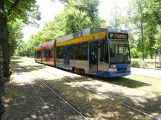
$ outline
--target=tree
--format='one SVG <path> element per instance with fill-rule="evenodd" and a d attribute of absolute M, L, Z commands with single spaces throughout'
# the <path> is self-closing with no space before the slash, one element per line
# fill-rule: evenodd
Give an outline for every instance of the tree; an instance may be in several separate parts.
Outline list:
<path fill-rule="evenodd" d="M 1 42 L 2 43 L 4 47 L 3 52 L 4 50 L 4 64 L 5 74 L 6 78 L 8 78 L 9 70 L 9 64 L 8 47 L 8 39 L 9 41 L 11 54 L 13 52 L 11 51 L 15 49 L 16 39 L 18 40 L 18 39 L 22 38 L 22 34 L 21 33 L 17 34 L 16 31 L 18 25 L 19 30 L 21 30 L 20 27 L 23 23 L 28 24 L 36 25 L 35 19 L 39 20 L 40 18 L 40 14 L 38 11 L 38 7 L 36 4 L 36 0 L 0 0 L 0 10 L 1 24 L 1 28 L 3 32 L 4 33 L 0 33 L 1 34 L 0 36 L 2 37 Z M 11 33 L 10 36 L 12 37 L 7 36 L 10 34 L 7 33 Z M 17 38 L 13 38 L 14 35 Z M 4 5 L 5 3 L 5 7 L 4 9 Z"/>
<path fill-rule="evenodd" d="M 86 28 L 89 27 L 93 26 L 94 27 L 101 27 L 105 26 L 105 21 L 102 19 L 98 17 L 98 12 L 97 8 L 99 3 L 98 0 L 89 0 L 91 1 L 85 0 L 61 0 L 62 3 L 63 1 L 64 6 L 65 6 L 63 11 L 62 11 L 52 20 L 46 23 L 44 28 L 41 30 L 36 34 L 32 36 L 28 42 L 29 45 L 30 43 L 30 49 L 28 50 L 32 49 L 31 54 L 35 53 L 34 52 L 34 47 L 39 45 L 45 42 L 52 40 L 54 40 L 62 36 L 64 36 Z"/>
<path fill-rule="evenodd" d="M 143 28 L 145 21 L 144 14 L 146 6 L 146 0 L 133 0 L 130 4 L 131 10 L 132 10 L 130 14 L 130 19 L 131 17 L 132 22 L 136 27 L 139 31 L 137 31 L 138 37 L 139 38 L 138 41 L 139 47 L 138 45 L 138 50 L 142 51 L 142 59 L 144 60 L 145 57 L 144 48 L 145 50 L 144 45 L 145 45 L 144 42 L 145 41 L 144 38 L 144 26 Z"/>

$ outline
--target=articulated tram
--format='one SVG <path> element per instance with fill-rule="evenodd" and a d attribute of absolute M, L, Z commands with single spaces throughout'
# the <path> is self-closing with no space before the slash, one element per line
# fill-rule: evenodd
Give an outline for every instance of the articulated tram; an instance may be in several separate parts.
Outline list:
<path fill-rule="evenodd" d="M 84 74 L 90 74 L 103 77 L 112 77 L 125 76 L 131 74 L 130 65 L 130 52 L 128 38 L 128 34 L 126 30 L 124 30 L 113 28 L 87 28 L 87 29 L 62 37 L 58 38 L 57 40 L 53 40 L 36 47 L 35 50 L 35 61 L 39 63 L 40 63 L 70 70 L 77 73 Z"/>

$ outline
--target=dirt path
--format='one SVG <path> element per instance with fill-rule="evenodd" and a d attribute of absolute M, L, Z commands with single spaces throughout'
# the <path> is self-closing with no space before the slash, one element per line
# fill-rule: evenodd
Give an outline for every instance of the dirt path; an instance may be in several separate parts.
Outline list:
<path fill-rule="evenodd" d="M 135 89 L 132 89 L 113 84 L 108 81 L 104 81 L 78 75 L 55 68 L 34 63 L 33 59 L 28 59 L 22 60 L 18 58 L 17 59 L 13 59 L 12 64 L 13 71 L 15 72 L 13 80 L 6 86 L 6 94 L 4 97 L 6 111 L 4 115 L 2 120 L 23 120 L 21 119 L 30 120 L 34 119 L 43 120 L 69 120 L 67 119 L 77 120 L 82 119 L 74 112 L 62 101 L 38 81 L 34 78 L 33 74 L 37 76 L 39 79 L 43 79 L 47 84 L 54 88 L 65 98 L 89 118 L 92 120 L 106 120 L 110 119 L 119 120 L 138 120 L 142 119 L 151 120 L 149 117 L 141 115 L 136 112 L 130 110 L 119 105 L 118 102 L 119 101 L 125 102 L 133 106 L 134 104 L 138 108 L 158 117 L 160 117 L 161 108 L 160 99 L 158 95 Z M 86 87 L 96 92 L 107 96 L 108 99 L 106 99 L 97 95 L 93 94 L 82 87 Z M 31 72 L 26 71 L 25 67 L 33 71 Z M 49 71 L 49 73 L 44 71 Z"/>
<path fill-rule="evenodd" d="M 76 86 L 84 87 L 93 91 L 96 93 L 102 94 L 102 95 L 106 96 L 106 98 L 114 101 L 118 103 L 120 102 L 125 103 L 131 106 L 149 114 L 161 119 L 161 94 L 155 94 L 150 92 L 142 91 L 144 90 L 139 90 L 135 88 L 132 88 L 124 87 L 110 83 L 109 83 L 108 79 L 107 81 L 105 81 L 101 79 L 97 80 L 97 78 L 88 80 L 88 77 L 82 77 L 78 75 L 69 73 L 64 71 L 62 75 L 61 76 L 62 71 L 61 70 L 50 67 L 49 67 L 42 68 L 42 69 L 51 73 L 49 75 L 53 74 L 53 76 L 55 75 L 60 76 L 64 79 L 67 80 L 71 80 L 71 84 L 73 84 Z M 142 85 L 148 85 L 146 83 Z"/>
<path fill-rule="evenodd" d="M 2 120 L 36 120 L 34 119 L 41 120 L 63 120 L 78 119 L 82 120 L 74 111 L 48 89 L 40 82 L 36 80 L 35 81 L 35 76 L 32 75 L 32 74 L 21 67 L 21 65 L 17 66 L 16 64 L 12 64 L 13 69 L 14 73 L 14 77 L 11 82 L 6 85 L 6 95 L 4 96 L 4 100 L 6 111 L 2 118 Z"/>

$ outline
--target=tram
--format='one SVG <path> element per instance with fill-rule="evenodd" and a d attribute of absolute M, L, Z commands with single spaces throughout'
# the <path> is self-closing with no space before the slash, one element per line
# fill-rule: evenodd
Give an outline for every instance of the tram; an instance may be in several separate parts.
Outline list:
<path fill-rule="evenodd" d="M 130 52 L 128 38 L 128 34 L 126 30 L 124 30 L 113 28 L 95 28 L 91 27 L 93 28 L 88 28 L 84 30 L 73 33 L 63 37 L 61 37 L 55 40 L 53 40 L 36 47 L 35 50 L 35 60 L 36 62 L 45 64 L 50 65 L 56 67 L 67 69 L 77 73 L 84 74 L 90 74 L 103 77 L 112 77 L 125 76 L 131 74 L 130 65 L 131 62 L 130 57 Z"/>

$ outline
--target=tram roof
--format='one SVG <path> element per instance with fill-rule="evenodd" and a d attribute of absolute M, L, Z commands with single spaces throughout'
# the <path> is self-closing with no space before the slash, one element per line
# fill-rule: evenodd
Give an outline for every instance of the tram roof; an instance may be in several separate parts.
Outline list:
<path fill-rule="evenodd" d="M 41 48 L 41 45 L 37 46 L 35 48 L 36 50 Z"/>
<path fill-rule="evenodd" d="M 56 42 L 58 43 L 61 42 L 68 40 L 74 39 L 77 38 L 88 35 L 97 33 L 101 32 L 105 32 L 120 33 L 127 33 L 127 31 L 125 30 L 123 30 L 115 28 L 101 28 L 89 27 L 91 28 L 87 28 L 85 29 L 71 34 L 58 38 Z"/>
<path fill-rule="evenodd" d="M 47 42 L 42 45 L 42 47 L 43 49 L 48 48 L 52 48 L 54 45 L 55 44 L 55 40 L 54 40 Z"/>
<path fill-rule="evenodd" d="M 123 33 L 127 34 L 127 30 L 124 30 L 116 28 L 107 28 L 107 31 L 110 33 Z"/>

